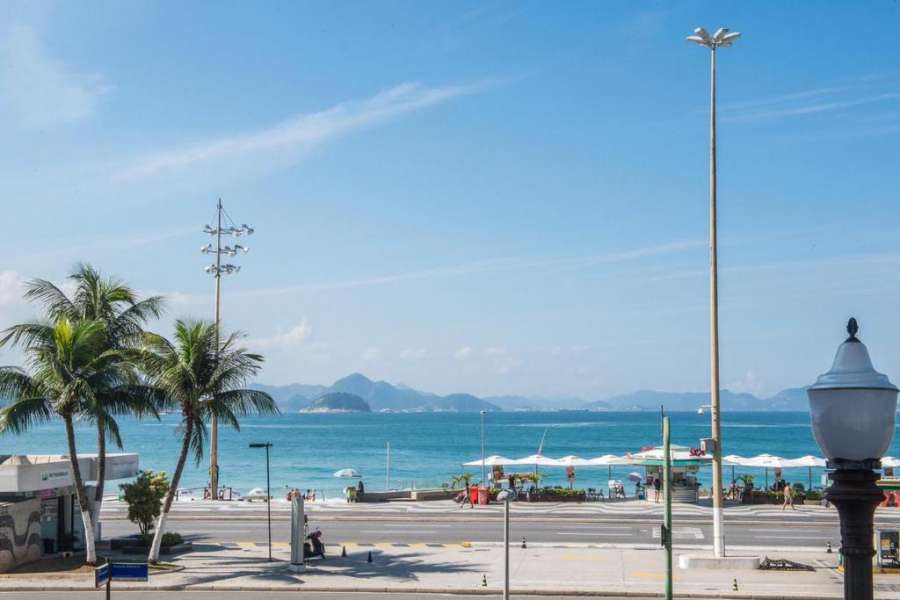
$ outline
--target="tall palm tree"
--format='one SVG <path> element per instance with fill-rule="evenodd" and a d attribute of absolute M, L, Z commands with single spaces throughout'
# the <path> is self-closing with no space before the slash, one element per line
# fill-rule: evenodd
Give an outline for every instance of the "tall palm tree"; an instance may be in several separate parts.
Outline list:
<path fill-rule="evenodd" d="M 90 406 L 96 403 L 97 390 L 107 390 L 125 384 L 131 377 L 120 350 L 110 349 L 106 326 L 102 321 L 90 320 L 71 321 L 64 318 L 51 323 L 33 323 L 18 325 L 4 332 L 0 340 L 0 346 L 10 343 L 21 347 L 25 354 L 26 368 L 0 366 L 0 396 L 8 399 L 9 403 L 0 410 L 0 432 L 20 433 L 57 415 L 64 420 L 70 462 L 74 479 L 76 495 L 82 515 L 87 563 L 96 564 L 95 537 L 89 502 L 79 466 L 74 427 L 74 420 L 90 412 Z"/>
<path fill-rule="evenodd" d="M 216 325 L 207 322 L 178 320 L 175 324 L 174 344 L 159 335 L 147 334 L 142 354 L 142 366 L 155 385 L 165 394 L 168 405 L 181 413 L 180 431 L 182 442 L 177 464 L 158 521 L 148 558 L 150 562 L 157 562 L 166 519 L 177 491 L 188 455 L 192 453 L 197 465 L 202 461 L 206 431 L 205 422 L 213 416 L 239 430 L 239 417 L 251 414 L 275 414 L 279 411 L 272 397 L 263 392 L 241 387 L 261 368 L 263 357 L 238 346 L 240 338 L 239 334 L 231 334 L 216 346 Z"/>
<path fill-rule="evenodd" d="M 67 278 L 75 286 L 71 298 L 52 282 L 37 278 L 27 284 L 25 298 L 43 304 L 51 321 L 66 318 L 71 321 L 94 320 L 102 322 L 107 330 L 107 340 L 113 349 L 123 349 L 140 342 L 144 326 L 150 319 L 159 317 L 162 311 L 163 299 L 159 295 L 140 299 L 135 291 L 122 280 L 104 276 L 90 264 L 78 264 Z M 115 415 L 123 414 L 159 416 L 155 406 L 159 399 L 151 387 L 142 385 L 136 373 L 127 384 L 104 390 L 95 390 L 93 406 L 86 407 L 86 416 L 96 425 L 98 464 L 93 506 L 95 527 L 99 528 L 99 517 L 104 493 L 106 469 L 106 445 L 109 438 L 120 450 L 123 446 Z"/>

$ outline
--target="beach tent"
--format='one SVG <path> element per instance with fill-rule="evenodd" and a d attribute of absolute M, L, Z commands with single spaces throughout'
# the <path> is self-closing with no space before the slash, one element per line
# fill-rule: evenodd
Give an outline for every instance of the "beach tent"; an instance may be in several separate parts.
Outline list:
<path fill-rule="evenodd" d="M 335 472 L 333 476 L 337 478 L 359 478 L 361 477 L 360 473 L 356 469 L 350 468 L 346 468 Z"/>
<path fill-rule="evenodd" d="M 515 460 L 499 455 L 492 455 L 485 458 L 483 464 L 487 467 L 501 466 L 515 464 Z M 479 459 L 463 463 L 463 466 L 475 467 L 476 466 L 480 467 L 482 464 L 482 459 Z"/>

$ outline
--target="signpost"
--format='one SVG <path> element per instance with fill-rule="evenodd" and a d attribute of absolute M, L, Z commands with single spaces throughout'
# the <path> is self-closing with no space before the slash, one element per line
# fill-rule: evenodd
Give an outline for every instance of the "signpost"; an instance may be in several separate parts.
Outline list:
<path fill-rule="evenodd" d="M 111 581 L 114 579 L 121 581 L 148 581 L 148 576 L 149 572 L 147 563 L 112 563 L 108 562 L 95 568 L 95 588 L 99 588 L 105 584 L 106 590 L 106 598 L 109 600 L 111 592 Z"/>
<path fill-rule="evenodd" d="M 672 530 L 672 500 L 671 477 L 672 470 L 671 463 L 671 453 L 670 424 L 668 416 L 663 416 L 664 467 L 663 485 L 665 505 L 664 522 L 661 536 L 666 552 L 665 600 L 673 599 Z"/>

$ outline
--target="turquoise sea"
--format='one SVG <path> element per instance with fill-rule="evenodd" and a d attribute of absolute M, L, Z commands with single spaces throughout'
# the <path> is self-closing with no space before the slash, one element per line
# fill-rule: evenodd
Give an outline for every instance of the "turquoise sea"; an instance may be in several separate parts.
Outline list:
<path fill-rule="evenodd" d="M 385 489 L 386 442 L 391 442 L 391 488 L 439 486 L 464 470 L 460 463 L 481 458 L 479 413 L 373 414 L 292 414 L 244 419 L 241 431 L 220 429 L 221 484 L 243 492 L 265 485 L 265 451 L 248 449 L 249 442 L 272 441 L 271 464 L 273 494 L 287 486 L 323 490 L 327 498 L 339 495 L 347 481 L 333 478 L 334 471 L 348 467 L 359 469 L 369 490 Z M 654 412 L 505 412 L 485 414 L 486 453 L 518 458 L 535 453 L 544 435 L 544 455 L 556 458 L 572 454 L 587 458 L 609 453 L 618 455 L 660 443 L 660 415 Z M 723 453 L 751 456 L 763 452 L 791 458 L 809 454 L 819 455 L 806 413 L 768 412 L 723 413 Z M 173 472 L 178 449 L 178 415 L 166 415 L 159 421 L 123 420 L 120 424 L 126 450 L 139 453 L 142 468 Z M 60 423 L 51 423 L 20 436 L 0 435 L 0 453 L 31 454 L 66 452 L 64 433 Z M 673 443 L 695 447 L 701 437 L 709 437 L 710 416 L 693 413 L 672 413 Z M 576 469 L 578 487 L 606 487 L 607 467 L 588 467 Z M 201 487 L 208 481 L 206 462 L 198 467 L 192 463 L 186 470 L 181 487 Z M 95 452 L 95 435 L 89 427 L 78 429 L 79 452 Z M 541 468 L 548 483 L 565 483 L 563 468 Z M 785 479 L 807 483 L 807 469 L 785 470 Z M 614 467 L 614 476 L 624 478 L 634 467 Z M 896 437 L 890 455 L 900 454 L 900 446 Z M 479 478 L 480 466 L 464 469 Z M 754 473 L 754 469 L 738 468 L 736 474 Z M 709 482 L 709 469 L 701 473 L 701 480 Z M 814 482 L 817 486 L 820 473 L 814 472 Z M 730 478 L 730 467 L 726 467 L 725 478 Z"/>

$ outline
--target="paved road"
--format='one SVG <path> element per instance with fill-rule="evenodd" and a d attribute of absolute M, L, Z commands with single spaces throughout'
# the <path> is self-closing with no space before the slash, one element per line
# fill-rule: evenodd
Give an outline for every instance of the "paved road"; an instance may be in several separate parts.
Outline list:
<path fill-rule="evenodd" d="M 428 515 L 353 515 L 311 514 L 311 526 L 321 528 L 327 543 L 414 543 L 457 544 L 463 542 L 497 542 L 502 540 L 502 514 L 455 513 Z M 586 517 L 569 517 L 554 515 L 512 517 L 510 538 L 518 544 L 524 536 L 530 543 L 576 544 L 654 544 L 659 542 L 659 518 L 633 515 Z M 726 544 L 735 546 L 824 548 L 829 541 L 836 549 L 839 545 L 839 527 L 836 519 L 806 519 L 792 514 L 781 517 L 726 520 Z M 240 542 L 263 543 L 267 541 L 267 523 L 265 515 L 246 515 L 239 519 L 198 518 L 192 515 L 174 514 L 170 521 L 170 528 L 180 532 L 196 542 Z M 707 519 L 675 519 L 674 540 L 677 545 L 710 545 L 712 537 L 711 525 Z M 122 519 L 106 519 L 103 525 L 104 536 L 108 537 L 135 532 L 135 526 Z M 289 542 L 290 523 L 284 514 L 273 519 L 273 542 Z"/>
<path fill-rule="evenodd" d="M 168 600 L 295 600 L 301 595 L 296 592 L 181 592 L 167 591 L 162 594 L 158 592 L 124 592 L 114 591 L 112 597 L 116 600 L 155 600 L 162 597 Z M 320 593 L 302 592 L 302 598 L 310 600 L 389 600 L 400 597 L 404 600 L 483 600 L 489 598 L 496 598 L 500 595 L 468 595 L 456 594 L 444 595 L 354 593 Z M 102 597 L 102 592 L 40 592 L 40 599 L 45 600 L 96 600 Z M 0 592 L 0 600 L 33 600 L 39 596 L 32 593 Z M 523 596 L 515 595 L 516 600 L 569 600 L 571 596 L 566 597 L 554 596 Z M 625 598 L 615 598 L 603 597 L 607 600 L 625 600 Z M 627 600 L 641 600 L 630 595 Z"/>

